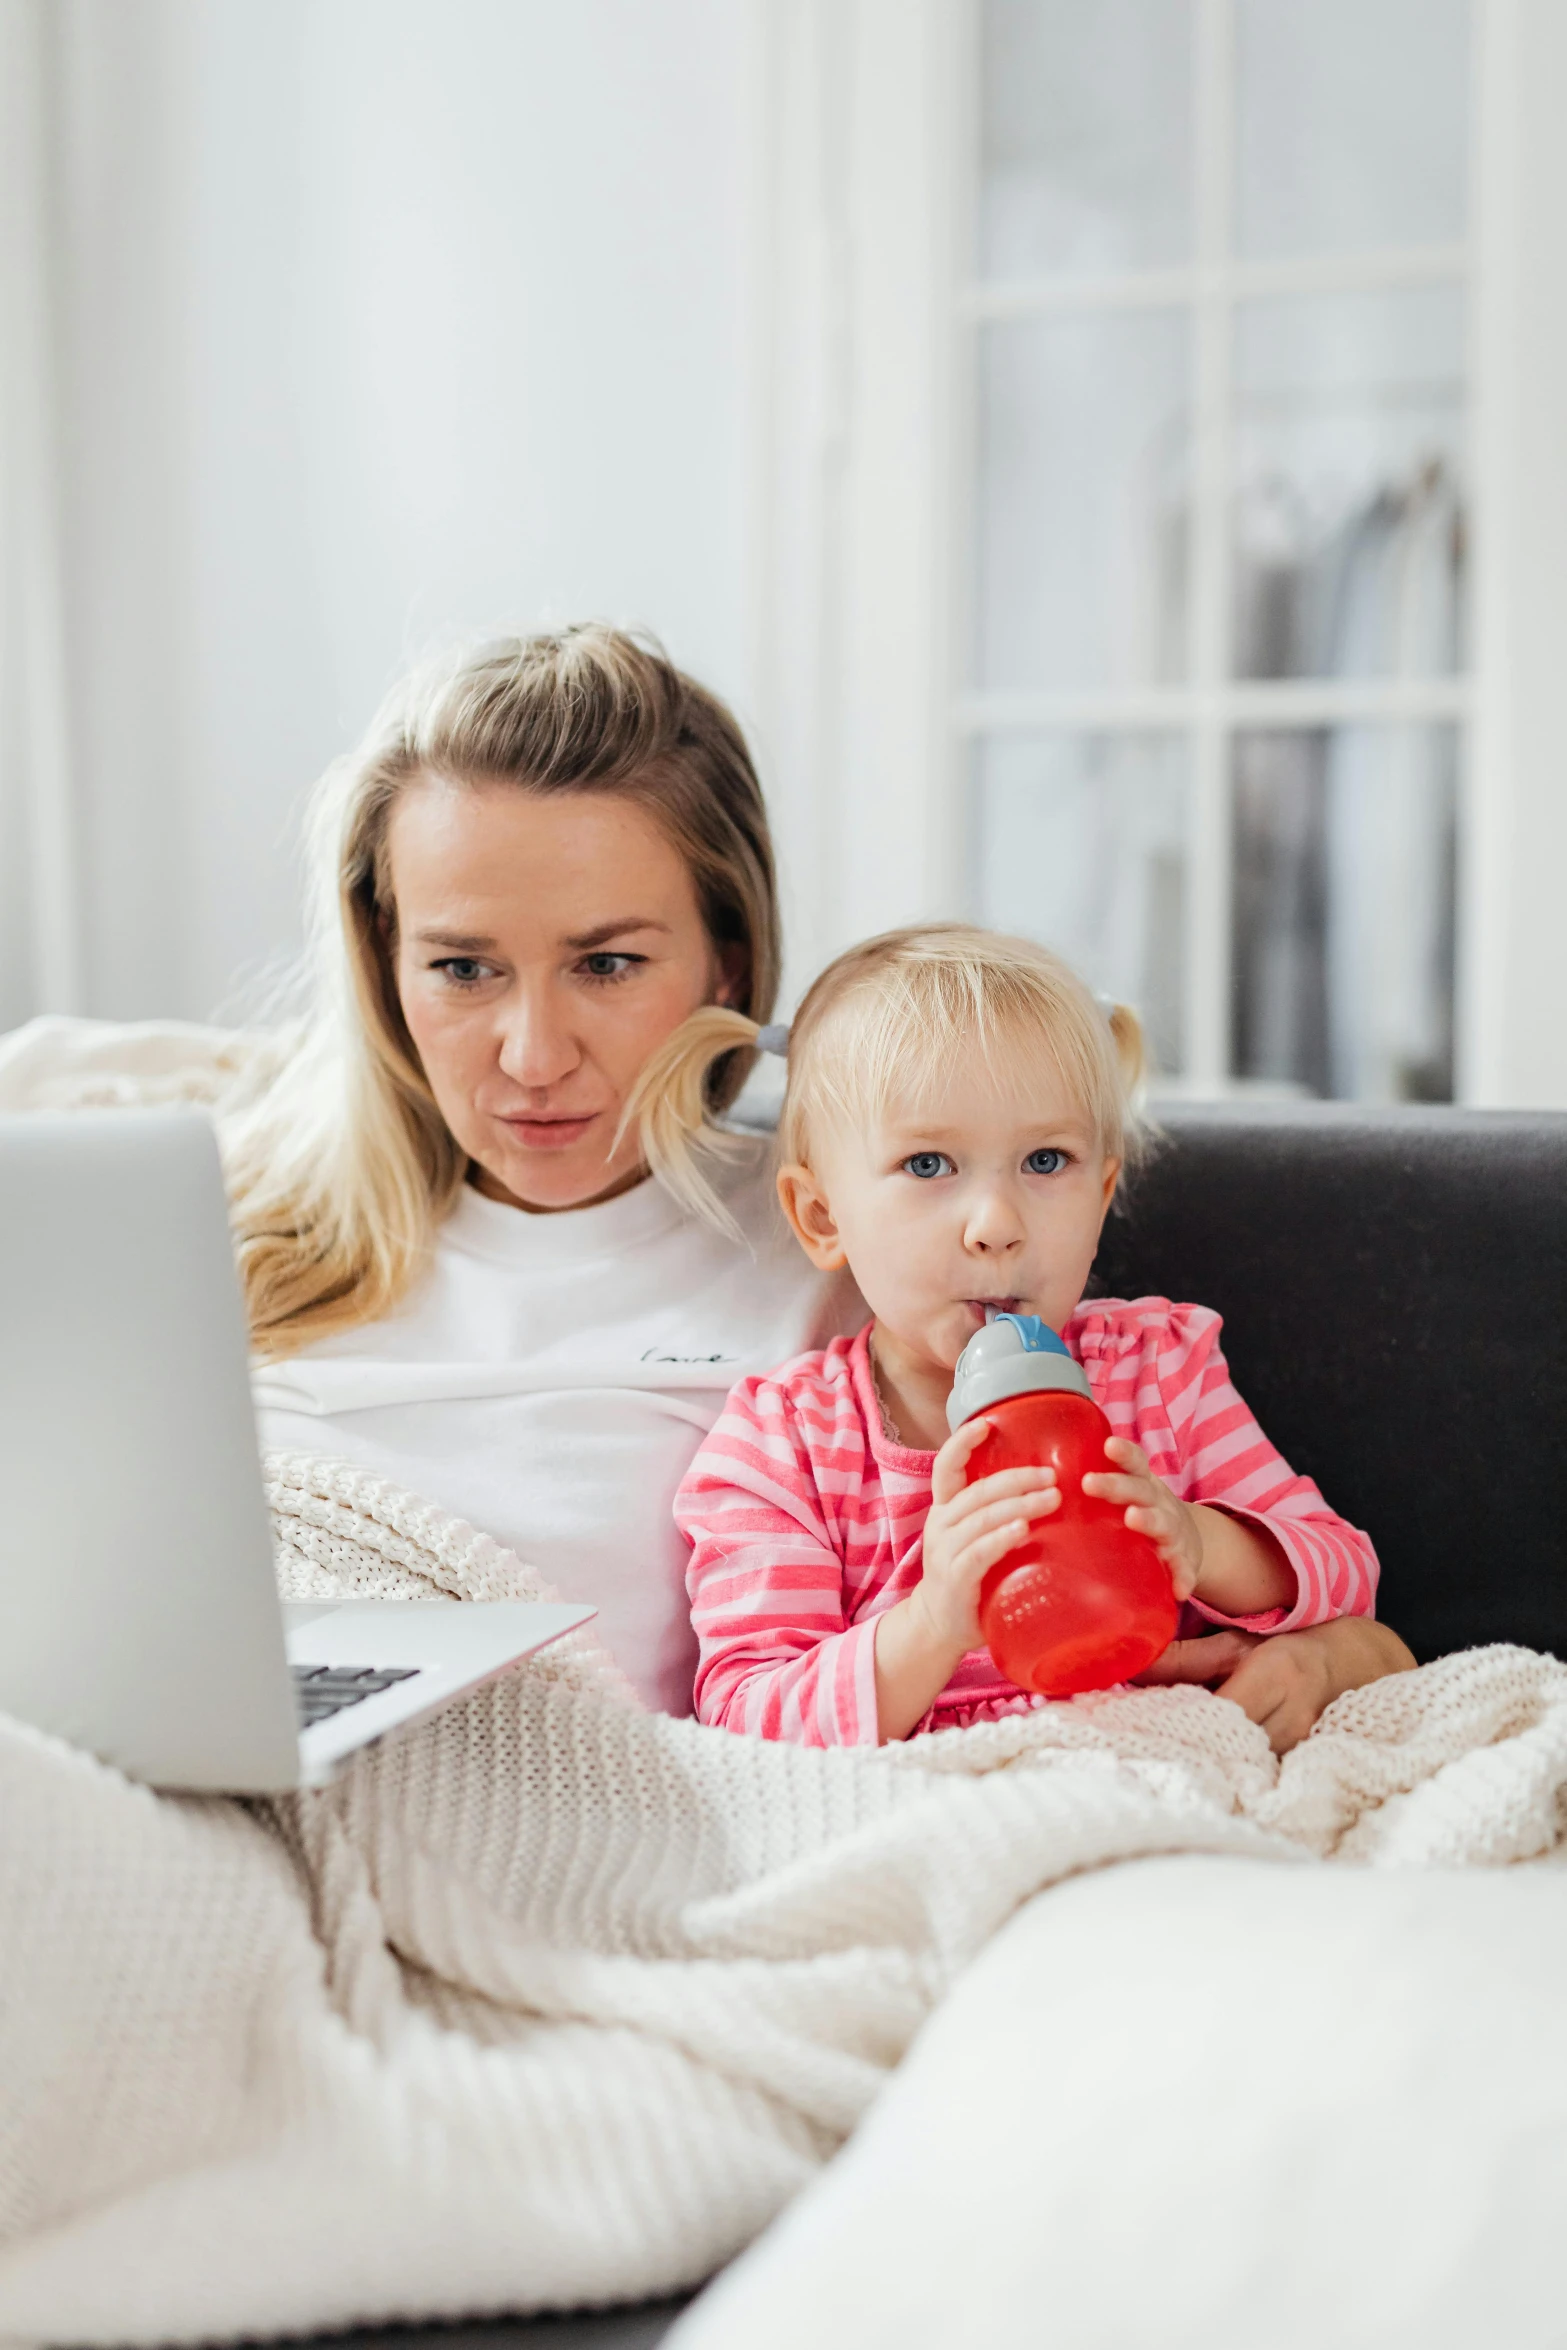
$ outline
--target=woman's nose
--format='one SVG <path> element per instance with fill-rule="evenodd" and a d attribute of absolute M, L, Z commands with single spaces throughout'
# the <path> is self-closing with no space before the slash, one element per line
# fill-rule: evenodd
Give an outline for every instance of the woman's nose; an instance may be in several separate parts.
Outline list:
<path fill-rule="evenodd" d="M 549 1088 L 571 1074 L 580 1063 L 582 1052 L 567 1023 L 554 1016 L 549 1004 L 521 998 L 507 1008 L 500 1037 L 499 1064 L 504 1075 L 529 1090 Z"/>

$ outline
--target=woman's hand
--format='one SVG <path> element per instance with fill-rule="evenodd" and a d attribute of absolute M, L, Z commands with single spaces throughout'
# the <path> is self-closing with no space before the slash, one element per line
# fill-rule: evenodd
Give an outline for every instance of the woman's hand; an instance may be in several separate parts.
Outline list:
<path fill-rule="evenodd" d="M 1205 1637 L 1176 1641 L 1138 1679 L 1139 1686 L 1190 1683 L 1212 1686 L 1266 1730 L 1274 1752 L 1284 1754 L 1309 1733 L 1334 1697 L 1389 1674 L 1414 1669 L 1417 1659 L 1391 1627 L 1363 1617 L 1344 1617 L 1291 1633 L 1263 1636 L 1228 1628 Z"/>
<path fill-rule="evenodd" d="M 1143 1450 L 1130 1439 L 1111 1437 L 1104 1451 L 1119 1473 L 1096 1472 L 1082 1477 L 1083 1493 L 1124 1507 L 1127 1528 L 1151 1538 L 1170 1572 L 1177 1602 L 1185 1602 L 1196 1589 L 1204 1563 L 1204 1540 L 1201 1519 L 1195 1506 L 1182 1501 L 1154 1474 Z"/>
<path fill-rule="evenodd" d="M 982 1417 L 966 1422 L 938 1452 L 933 1468 L 933 1502 L 924 1528 L 921 1579 L 915 1590 L 876 1620 L 875 1653 L 879 1733 L 883 1741 L 905 1736 L 923 1717 L 963 1656 L 983 1643 L 978 1611 L 980 1588 L 988 1572 L 1026 1537 L 1031 1521 L 1061 1506 L 1054 1470 L 1044 1467 L 1018 1467 L 966 1484 L 963 1469 L 990 1424 Z"/>

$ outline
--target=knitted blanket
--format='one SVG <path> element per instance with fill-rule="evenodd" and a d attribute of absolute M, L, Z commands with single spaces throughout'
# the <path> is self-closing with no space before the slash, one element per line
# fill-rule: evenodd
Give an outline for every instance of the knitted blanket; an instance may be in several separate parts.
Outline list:
<path fill-rule="evenodd" d="M 1112 1694 L 880 1751 L 798 1751 L 647 1714 L 585 1632 L 529 1661 L 413 1733 L 365 1754 L 330 1791 L 271 1803 L 160 1797 L 21 1725 L 0 1722 L 0 2336 L 90 2344 L 167 2342 L 640 2297 L 698 2281 L 752 2237 L 840 2145 L 955 1976 L 1020 1903 L 1073 1872 L 1141 1854 L 1225 1851 L 1295 1864 L 1490 1865 L 1552 1853 L 1562 1835 L 1567 1770 L 1567 1667 L 1514 1648 L 1476 1651 L 1340 1699 L 1282 1767 L 1235 1706 L 1189 1688 Z M 435 1509 L 344 1467 L 277 1457 L 268 1467 L 286 1595 L 548 1596 L 529 1567 Z"/>

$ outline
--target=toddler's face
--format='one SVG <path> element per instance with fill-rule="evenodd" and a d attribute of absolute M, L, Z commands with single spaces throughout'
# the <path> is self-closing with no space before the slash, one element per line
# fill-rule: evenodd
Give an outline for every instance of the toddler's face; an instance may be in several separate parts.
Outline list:
<path fill-rule="evenodd" d="M 1000 1081 L 978 1062 L 956 1072 L 942 1088 L 894 1104 L 875 1130 L 822 1136 L 817 1167 L 783 1169 L 779 1193 L 802 1246 L 824 1268 L 847 1262 L 882 1331 L 894 1338 L 910 1362 L 950 1372 L 967 1340 L 985 1320 L 986 1308 L 1038 1315 L 1058 1330 L 1081 1298 L 1120 1165 L 1104 1155 L 1090 1122 L 1057 1074 L 1044 1070 L 1025 1081 Z"/>

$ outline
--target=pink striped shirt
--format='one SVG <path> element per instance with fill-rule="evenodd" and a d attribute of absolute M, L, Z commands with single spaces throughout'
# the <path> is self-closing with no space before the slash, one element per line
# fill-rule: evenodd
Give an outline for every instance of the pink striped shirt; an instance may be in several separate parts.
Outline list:
<path fill-rule="evenodd" d="M 899 1445 L 886 1435 L 870 1368 L 869 1328 L 737 1385 L 679 1489 L 674 1514 L 693 1549 L 687 1580 L 700 1651 L 694 1698 L 702 1722 L 809 1745 L 874 1744 L 879 1740 L 873 1650 L 875 1619 L 917 1586 L 935 1454 Z M 1219 1344 L 1220 1318 L 1209 1309 L 1152 1298 L 1085 1302 L 1062 1333 L 1116 1434 L 1133 1438 L 1174 1493 L 1264 1526 L 1279 1542 L 1298 1579 L 1294 1606 L 1251 1618 L 1227 1618 L 1198 1601 L 1183 1612 L 1183 1633 L 1226 1622 L 1271 1633 L 1374 1610 L 1378 1565 L 1371 1541 L 1329 1509 L 1313 1482 L 1290 1471 L 1233 1387 Z M 967 1655 L 919 1727 L 959 1726 L 1043 1702 L 1002 1677 L 983 1648 Z"/>

